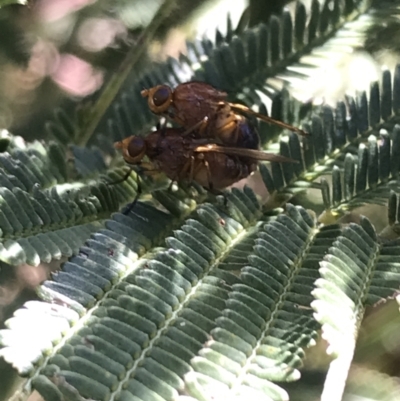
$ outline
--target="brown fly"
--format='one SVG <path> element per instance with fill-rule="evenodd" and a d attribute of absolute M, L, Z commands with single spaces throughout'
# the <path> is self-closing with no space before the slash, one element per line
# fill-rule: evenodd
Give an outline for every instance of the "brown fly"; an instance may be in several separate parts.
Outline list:
<path fill-rule="evenodd" d="M 150 110 L 157 115 L 164 116 L 186 129 L 185 133 L 196 132 L 196 136 L 203 138 L 210 138 L 218 144 L 258 150 L 260 142 L 258 133 L 254 126 L 247 120 L 246 115 L 252 115 L 266 122 L 274 124 L 302 135 L 308 135 L 305 131 L 262 114 L 258 113 L 243 105 L 226 101 L 227 93 L 219 90 L 208 84 L 196 81 L 179 84 L 174 90 L 166 85 L 159 85 L 149 89 L 144 89 L 141 93 L 143 97 L 147 97 Z"/>
<path fill-rule="evenodd" d="M 213 193 L 218 193 L 225 188 L 248 176 L 257 169 L 258 161 L 295 162 L 291 159 L 283 156 L 252 149 L 237 147 L 230 147 L 213 143 L 208 139 L 203 139 L 196 136 L 187 136 L 182 128 L 168 128 L 155 131 L 144 137 L 132 136 L 115 143 L 115 147 L 122 150 L 124 160 L 135 169 L 149 175 L 162 172 L 172 181 L 189 183 L 196 182 Z"/>

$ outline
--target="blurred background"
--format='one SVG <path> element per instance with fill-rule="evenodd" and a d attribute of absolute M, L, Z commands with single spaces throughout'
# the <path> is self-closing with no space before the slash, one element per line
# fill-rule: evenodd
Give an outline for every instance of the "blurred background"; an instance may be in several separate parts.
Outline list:
<path fill-rule="evenodd" d="M 84 98 L 88 100 L 99 90 L 107 79 L 118 67 L 128 51 L 136 45 L 142 31 L 150 23 L 162 4 L 163 0 L 31 0 L 28 6 L 12 5 L 0 9 L 0 126 L 25 137 L 40 137 L 44 134 L 43 123 L 58 104 L 67 108 Z M 175 0 L 172 4 L 171 11 L 164 15 L 149 50 L 148 56 L 159 62 L 170 55 L 176 56 L 185 51 L 185 41 L 200 35 L 210 35 L 214 39 L 217 26 L 223 32 L 226 27 L 226 17 L 229 12 L 235 27 L 250 0 L 199 0 L 195 1 Z M 277 0 L 266 2 L 258 1 L 266 12 L 259 14 L 251 23 L 258 23 L 260 14 L 267 20 L 272 11 L 278 11 L 283 2 Z"/>

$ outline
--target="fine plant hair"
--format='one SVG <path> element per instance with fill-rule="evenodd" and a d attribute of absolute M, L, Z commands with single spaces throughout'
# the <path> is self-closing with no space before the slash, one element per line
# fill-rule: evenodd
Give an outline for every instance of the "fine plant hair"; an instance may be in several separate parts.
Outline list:
<path fill-rule="evenodd" d="M 0 143 L 0 269 L 11 269 L 25 264 L 33 266 L 62 260 L 58 269 L 36 289 L 37 296 L 19 308 L 0 331 L 0 356 L 23 377 L 14 396 L 25 400 L 35 389 L 47 401 L 78 400 L 160 401 L 219 400 L 296 400 L 293 382 L 302 383 L 306 353 L 324 338 L 328 348 L 316 351 L 329 357 L 317 399 L 338 401 L 350 394 L 367 394 L 373 400 L 396 400 L 400 384 L 384 373 L 379 373 L 381 386 L 373 385 L 377 373 L 368 367 L 351 368 L 365 310 L 397 295 L 400 284 L 399 200 L 400 150 L 400 64 L 389 68 L 379 65 L 379 79 L 371 82 L 369 90 L 340 95 L 335 105 L 295 98 L 291 80 L 312 80 L 322 63 L 360 45 L 351 39 L 361 37 L 370 46 L 377 25 L 393 19 L 400 1 L 339 0 L 311 1 L 308 8 L 300 0 L 257 26 L 247 26 L 245 14 L 236 27 L 228 17 L 226 34 L 217 29 L 215 39 L 188 40 L 185 54 L 156 63 L 144 58 L 141 68 L 133 66 L 124 85 L 112 87 L 116 95 L 101 112 L 87 112 L 78 105 L 74 115 L 59 107 L 45 127 L 48 141 L 26 141 L 3 131 Z M 228 93 L 228 99 L 306 130 L 311 135 L 303 137 L 256 120 L 263 148 L 294 159 L 299 162 L 260 164 L 260 177 L 269 194 L 266 203 L 248 186 L 226 190 L 223 195 L 213 196 L 194 183 L 168 190 L 169 182 L 164 176 L 140 177 L 141 197 L 132 209 L 128 208 L 139 190 L 137 173 L 133 171 L 125 181 L 121 181 L 129 168 L 112 144 L 131 135 L 145 135 L 158 123 L 139 91 L 161 84 L 173 86 L 192 80 L 204 81 Z M 365 215 L 374 205 L 386 206 L 387 224 L 380 225 Z"/>

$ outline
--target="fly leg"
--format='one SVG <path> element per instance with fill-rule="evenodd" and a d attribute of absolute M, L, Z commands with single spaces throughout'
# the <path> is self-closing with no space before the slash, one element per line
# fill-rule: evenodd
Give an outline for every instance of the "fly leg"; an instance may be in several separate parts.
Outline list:
<path fill-rule="evenodd" d="M 112 186 L 112 185 L 116 185 L 125 182 L 129 178 L 132 172 L 132 168 L 129 168 L 129 169 L 125 175 L 120 179 L 116 180 L 113 182 L 107 183 L 107 185 Z"/>
<path fill-rule="evenodd" d="M 168 192 L 172 192 L 172 187 L 175 181 L 177 181 L 177 176 L 175 176 L 173 180 L 172 179 L 167 189 Z"/>
<path fill-rule="evenodd" d="M 191 169 L 192 160 L 192 156 L 184 165 L 180 171 L 176 173 L 169 186 L 167 190 L 170 191 L 171 191 L 173 184 L 173 183 L 178 181 L 180 177 L 184 177 L 187 172 Z"/>
<path fill-rule="evenodd" d="M 195 172 L 195 160 L 196 160 L 194 155 L 191 155 L 190 158 L 190 165 L 188 181 L 188 185 L 193 187 L 194 176 Z"/>
<path fill-rule="evenodd" d="M 119 179 L 109 183 L 106 184 L 110 186 L 111 186 L 119 184 L 124 182 L 127 181 L 131 174 L 134 169 L 135 168 L 129 167 L 129 169 L 123 177 Z M 151 174 L 154 170 L 154 172 L 158 171 L 153 169 L 151 164 L 149 163 L 138 163 L 137 165 L 142 172 L 146 172 L 146 174 Z"/>
<path fill-rule="evenodd" d="M 168 118 L 181 126 L 184 126 L 186 122 L 177 116 L 172 112 L 167 112 L 163 114 L 166 118 Z"/>
<path fill-rule="evenodd" d="M 202 131 L 204 130 L 207 125 L 209 119 L 206 115 L 205 117 L 191 127 L 189 128 L 180 135 L 185 136 L 186 136 L 198 129 L 199 129 Z"/>
<path fill-rule="evenodd" d="M 167 125 L 167 121 L 165 118 L 162 124 L 159 122 L 157 123 L 156 128 L 159 132 L 160 130 L 160 139 L 165 137 L 166 133 Z"/>
<path fill-rule="evenodd" d="M 153 169 L 148 166 L 151 166 L 147 163 L 143 163 L 143 165 L 138 166 L 137 177 L 137 187 L 136 194 L 134 199 L 126 208 L 122 213 L 125 215 L 129 215 L 138 201 L 142 193 L 142 187 L 141 174 L 151 175 L 160 172 L 156 169 Z"/>
<path fill-rule="evenodd" d="M 127 215 L 129 215 L 133 209 L 137 202 L 139 198 L 142 193 L 142 188 L 140 176 L 139 174 L 137 177 L 137 191 L 134 199 L 126 208 L 122 213 L 122 214 Z"/>
<path fill-rule="evenodd" d="M 194 176 L 195 159 L 196 158 L 192 155 L 190 158 L 190 165 L 189 180 L 189 184 L 192 184 Z"/>
<path fill-rule="evenodd" d="M 204 165 L 206 169 L 207 174 L 208 188 L 206 188 L 207 191 L 213 195 L 216 196 L 220 195 L 223 196 L 224 202 L 224 207 L 228 206 L 227 205 L 228 199 L 226 193 L 222 191 L 215 189 L 212 182 L 211 176 L 211 172 L 209 166 L 209 164 L 207 160 L 204 160 Z M 200 155 L 204 157 L 204 155 L 200 154 Z"/>
<path fill-rule="evenodd" d="M 207 177 L 208 189 L 212 192 L 214 188 L 213 189 L 213 184 L 211 178 L 211 174 L 208 161 L 204 159 L 204 153 L 203 155 L 202 153 L 197 156 L 202 159 L 203 159 L 203 162 L 206 169 Z"/>

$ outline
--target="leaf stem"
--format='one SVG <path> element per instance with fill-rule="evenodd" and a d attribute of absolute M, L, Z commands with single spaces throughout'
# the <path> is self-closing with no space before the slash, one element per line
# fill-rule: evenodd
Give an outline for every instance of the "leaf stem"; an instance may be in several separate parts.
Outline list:
<path fill-rule="evenodd" d="M 355 346 L 355 342 L 348 338 L 347 345 L 342 344 L 341 350 L 337 358 L 331 362 L 326 378 L 323 390 L 320 401 L 342 401 L 343 396 L 348 375 L 354 354 Z"/>

